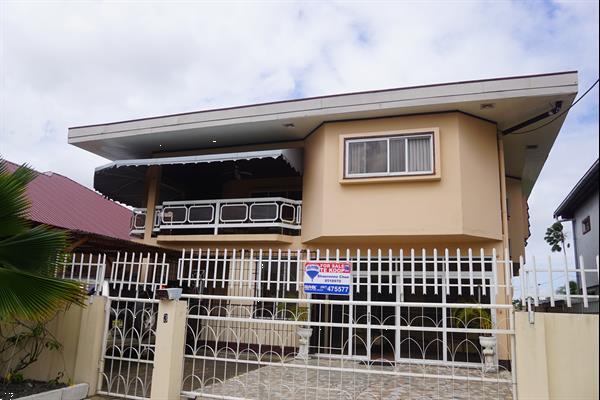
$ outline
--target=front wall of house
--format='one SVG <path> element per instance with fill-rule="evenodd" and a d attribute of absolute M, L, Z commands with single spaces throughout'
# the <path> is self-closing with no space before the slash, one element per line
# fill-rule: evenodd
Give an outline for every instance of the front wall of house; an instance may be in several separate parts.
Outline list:
<path fill-rule="evenodd" d="M 312 134 L 305 142 L 305 169 L 303 185 L 303 208 L 302 241 L 312 243 L 326 243 L 350 241 L 360 238 L 377 241 L 385 239 L 397 243 L 402 240 L 424 243 L 460 242 L 494 242 L 502 239 L 499 172 L 496 133 L 495 125 L 456 113 L 445 113 L 433 115 L 413 116 L 325 124 Z M 436 170 L 434 176 L 408 177 L 404 179 L 374 178 L 358 183 L 343 179 L 343 135 L 373 136 L 431 129 L 437 130 L 434 138 Z"/>
<path fill-rule="evenodd" d="M 510 254 L 515 261 L 521 256 L 525 257 L 525 242 L 529 235 L 527 203 L 522 191 L 520 180 L 512 178 L 506 178 L 507 193 L 508 223 L 510 246 Z"/>
<path fill-rule="evenodd" d="M 498 163 L 498 146 L 496 126 L 488 122 L 458 113 L 459 133 L 459 150 L 462 215 L 463 219 L 463 232 L 469 235 L 500 240 L 502 239 L 502 224 L 499 161 Z"/>
<path fill-rule="evenodd" d="M 583 257 L 584 269 L 593 269 L 596 265 L 596 258 L 599 253 L 599 241 L 600 237 L 599 220 L 599 192 L 597 191 L 587 199 L 578 209 L 575 213 L 573 223 L 573 228 L 575 239 L 575 244 L 577 255 Z M 586 273 L 586 287 L 598 286 L 598 278 L 597 274 L 591 273 Z M 583 228 L 583 220 L 590 217 L 591 230 L 585 234 Z"/>

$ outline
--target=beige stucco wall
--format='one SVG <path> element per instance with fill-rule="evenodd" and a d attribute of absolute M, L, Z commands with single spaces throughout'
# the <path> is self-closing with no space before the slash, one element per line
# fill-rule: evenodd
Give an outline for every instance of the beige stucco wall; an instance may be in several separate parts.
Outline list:
<path fill-rule="evenodd" d="M 507 192 L 508 218 L 508 236 L 510 240 L 510 254 L 515 261 L 521 256 L 525 257 L 525 242 L 529 235 L 527 201 L 523 195 L 521 184 L 521 180 L 512 178 L 506 178 Z"/>
<path fill-rule="evenodd" d="M 157 321 L 154 366 L 152 373 L 151 400 L 175 399 L 180 399 L 181 385 L 183 377 L 183 362 L 185 342 L 187 307 L 187 301 L 160 300 L 158 311 L 158 315 L 162 317 Z"/>
<path fill-rule="evenodd" d="M 496 130 L 495 125 L 458 113 L 414 116 L 324 124 L 307 139 L 305 145 L 305 168 L 303 186 L 303 221 L 302 240 L 309 243 L 356 242 L 396 242 L 431 243 L 452 242 L 473 243 L 473 247 L 478 248 L 480 242 L 492 242 L 502 240 L 502 221 L 500 211 L 500 192 Z M 440 132 L 435 145 L 439 155 L 439 161 L 436 165 L 436 177 L 411 178 L 406 180 L 379 178 L 361 184 L 341 182 L 343 149 L 340 143 L 340 136 L 357 134 L 372 135 L 392 134 L 398 131 L 425 130 L 435 128 Z"/>
<path fill-rule="evenodd" d="M 517 386 L 519 399 L 570 399 L 587 400 L 598 399 L 599 393 L 598 379 L 599 369 L 599 315 L 535 313 L 535 324 L 529 324 L 527 312 L 518 312 L 515 317 Z"/>
<path fill-rule="evenodd" d="M 80 323 L 84 310 L 78 306 L 70 306 L 65 312 L 61 312 L 51 321 L 47 324 L 47 328 L 63 346 L 62 351 L 43 351 L 38 360 L 23 371 L 23 375 L 27 378 L 45 381 L 56 378 L 60 372 L 64 373 L 64 380 L 73 380 L 74 374 L 78 340 L 80 332 Z"/>
<path fill-rule="evenodd" d="M 496 126 L 487 122 L 461 114 L 457 114 L 459 133 L 460 180 L 461 194 L 460 201 L 462 205 L 462 228 L 464 233 L 478 237 L 502 239 L 502 226 L 500 180 Z"/>
<path fill-rule="evenodd" d="M 63 346 L 62 351 L 52 351 L 44 350 L 38 360 L 23 371 L 23 375 L 27 379 L 46 381 L 56 378 L 60 372 L 64 373 L 61 382 L 82 383 L 87 383 L 91 386 L 89 394 L 95 393 L 97 383 L 103 328 L 104 330 L 106 298 L 93 295 L 85 308 L 73 305 L 65 311 L 60 313 L 51 321 L 47 325 L 48 330 Z M 6 373 L 6 366 L 2 365 L 0 370 L 2 374 Z"/>

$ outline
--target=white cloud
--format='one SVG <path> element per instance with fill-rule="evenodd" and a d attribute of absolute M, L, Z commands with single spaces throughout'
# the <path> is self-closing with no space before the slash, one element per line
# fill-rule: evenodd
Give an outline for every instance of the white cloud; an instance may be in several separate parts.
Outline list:
<path fill-rule="evenodd" d="M 78 125 L 295 97 L 460 80 L 577 69 L 581 75 L 581 88 L 586 87 L 598 77 L 598 2 L 588 1 L 562 3 L 544 2 L 333 2 L 329 3 L 88 2 L 0 2 L 0 155 L 17 162 L 29 162 L 40 170 L 55 170 L 91 187 L 93 168 L 106 160 L 66 144 L 67 127 Z M 551 223 L 553 209 L 598 155 L 598 90 L 572 110 L 531 198 L 532 234 L 530 249 L 547 250 L 541 239 L 545 227 Z"/>

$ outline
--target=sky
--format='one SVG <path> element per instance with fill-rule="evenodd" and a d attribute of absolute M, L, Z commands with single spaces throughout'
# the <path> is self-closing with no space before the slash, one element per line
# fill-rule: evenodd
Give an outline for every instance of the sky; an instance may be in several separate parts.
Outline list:
<path fill-rule="evenodd" d="M 91 188 L 94 168 L 108 161 L 67 144 L 67 127 L 235 105 L 345 92 L 571 70 L 579 70 L 580 95 L 598 78 L 599 32 L 598 1 L 518 1 L 372 2 L 181 2 L 107 1 L 33 2 L 0 0 L 0 155 L 16 163 L 28 163 L 40 171 L 54 170 Z M 543 241 L 544 230 L 553 222 L 552 212 L 598 156 L 598 90 L 597 86 L 570 112 L 530 198 L 531 232 L 528 254 L 547 254 L 549 248 Z"/>

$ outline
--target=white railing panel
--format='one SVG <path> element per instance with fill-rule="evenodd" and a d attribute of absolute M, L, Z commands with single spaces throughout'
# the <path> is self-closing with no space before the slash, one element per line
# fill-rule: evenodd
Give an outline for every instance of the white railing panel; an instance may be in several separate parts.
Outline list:
<path fill-rule="evenodd" d="M 247 198 L 187 201 L 167 201 L 157 208 L 154 229 L 155 233 L 162 230 L 183 229 L 211 229 L 213 234 L 219 234 L 219 229 L 232 228 L 283 228 L 298 232 L 301 227 L 301 209 L 302 201 L 276 197 L 266 198 Z M 142 208 L 133 209 L 131 228 L 131 235 L 138 235 L 144 233 L 146 209 Z"/>

